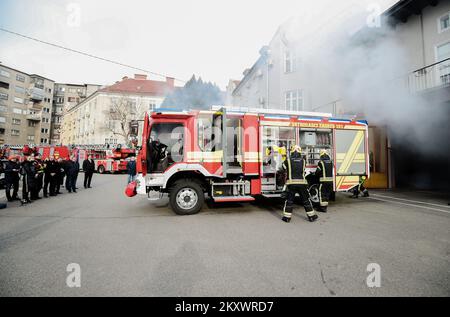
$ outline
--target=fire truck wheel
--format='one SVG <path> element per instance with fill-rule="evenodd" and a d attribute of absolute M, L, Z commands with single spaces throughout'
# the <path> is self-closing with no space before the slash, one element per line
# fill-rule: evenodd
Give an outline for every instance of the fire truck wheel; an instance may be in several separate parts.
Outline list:
<path fill-rule="evenodd" d="M 200 184 L 194 180 L 180 180 L 176 181 L 170 191 L 170 203 L 171 207 L 176 214 L 181 215 L 190 215 L 198 213 L 201 209 L 203 205 L 204 201 L 204 194 L 202 188 Z"/>
<path fill-rule="evenodd" d="M 102 165 L 101 164 L 98 168 L 98 173 L 103 174 L 105 173 L 105 167 Z"/>

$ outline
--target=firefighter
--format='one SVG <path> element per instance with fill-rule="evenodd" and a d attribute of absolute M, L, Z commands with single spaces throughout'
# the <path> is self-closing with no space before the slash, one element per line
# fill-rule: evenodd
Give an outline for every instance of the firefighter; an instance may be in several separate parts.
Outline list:
<path fill-rule="evenodd" d="M 30 195 L 32 191 L 33 191 L 36 184 L 35 177 L 35 172 L 33 163 L 34 159 L 34 155 L 30 155 L 28 156 L 27 156 L 22 164 L 21 169 L 21 173 L 23 177 L 22 190 L 22 205 L 32 202 L 30 198 Z"/>
<path fill-rule="evenodd" d="M 352 194 L 351 198 L 356 198 L 356 200 L 359 196 L 360 191 L 363 195 L 363 197 L 369 197 L 369 193 L 367 189 L 367 188 L 364 187 L 364 183 L 366 179 L 366 176 L 361 176 L 359 180 L 359 184 L 353 188 L 353 196 Z"/>
<path fill-rule="evenodd" d="M 284 190 L 285 201 L 282 220 L 288 223 L 291 221 L 294 199 L 297 192 L 299 194 L 307 215 L 309 221 L 311 222 L 315 221 L 318 217 L 313 208 L 309 198 L 309 194 L 307 188 L 307 182 L 305 176 L 306 168 L 306 162 L 301 155 L 301 148 L 297 145 L 291 150 L 293 150 L 283 163 L 282 167 L 286 172 L 287 178 Z"/>
<path fill-rule="evenodd" d="M 332 192 L 333 192 L 333 162 L 328 154 L 327 150 L 323 149 L 320 152 L 320 159 L 315 174 L 318 178 L 320 182 L 319 189 L 319 204 L 318 211 L 323 212 L 327 212 L 328 203 Z"/>
<path fill-rule="evenodd" d="M 35 182 L 36 182 L 35 186 L 31 192 L 31 200 L 37 200 L 42 198 L 38 196 L 43 187 L 44 183 L 43 179 L 44 177 L 45 168 L 44 167 L 44 163 L 41 159 L 40 154 L 36 155 L 33 163 L 35 172 L 35 178 L 36 178 Z"/>
<path fill-rule="evenodd" d="M 8 161 L 5 165 L 5 182 L 6 188 L 5 188 L 7 200 L 10 202 L 16 200 L 21 200 L 17 197 L 19 186 L 20 174 L 20 165 L 17 161 L 17 158 L 14 156 L 10 156 Z M 11 197 L 11 187 L 14 190 Z"/>

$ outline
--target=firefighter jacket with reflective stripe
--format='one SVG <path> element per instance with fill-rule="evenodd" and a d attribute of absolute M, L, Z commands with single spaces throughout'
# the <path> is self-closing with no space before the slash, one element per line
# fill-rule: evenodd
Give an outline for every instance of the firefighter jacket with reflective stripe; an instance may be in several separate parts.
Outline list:
<path fill-rule="evenodd" d="M 300 153 L 294 151 L 283 163 L 283 167 L 286 171 L 287 177 L 286 185 L 307 184 L 305 176 L 306 170 L 306 161 L 302 157 Z"/>
<path fill-rule="evenodd" d="M 318 176 L 320 181 L 323 182 L 333 182 L 333 163 L 329 156 L 327 155 L 322 155 L 318 164 L 318 166 L 316 170 L 316 176 Z"/>

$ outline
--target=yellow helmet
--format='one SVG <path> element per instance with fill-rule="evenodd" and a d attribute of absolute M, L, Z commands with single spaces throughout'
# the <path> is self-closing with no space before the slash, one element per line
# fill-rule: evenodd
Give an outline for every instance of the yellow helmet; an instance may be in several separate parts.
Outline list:
<path fill-rule="evenodd" d="M 301 153 L 302 151 L 301 147 L 297 145 L 292 145 L 291 148 L 291 152 L 296 152 Z"/>
<path fill-rule="evenodd" d="M 320 157 L 325 156 L 323 155 L 328 155 L 328 151 L 325 149 L 321 149 L 320 152 Z"/>

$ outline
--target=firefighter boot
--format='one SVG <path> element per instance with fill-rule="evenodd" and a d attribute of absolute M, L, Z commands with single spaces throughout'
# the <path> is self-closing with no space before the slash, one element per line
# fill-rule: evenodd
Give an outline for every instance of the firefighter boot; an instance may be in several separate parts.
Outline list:
<path fill-rule="evenodd" d="M 366 188 L 363 192 L 363 197 L 369 197 L 369 193 L 367 189 Z"/>
<path fill-rule="evenodd" d="M 321 206 L 318 210 L 319 212 L 326 213 L 327 211 L 327 206 Z"/>
<path fill-rule="evenodd" d="M 312 210 L 307 210 L 306 212 L 308 220 L 311 222 L 313 222 L 318 219 L 318 216 L 312 208 L 310 209 Z"/>
<path fill-rule="evenodd" d="M 287 223 L 289 223 L 291 220 L 292 219 L 284 216 L 282 217 L 282 221 L 283 221 Z"/>

